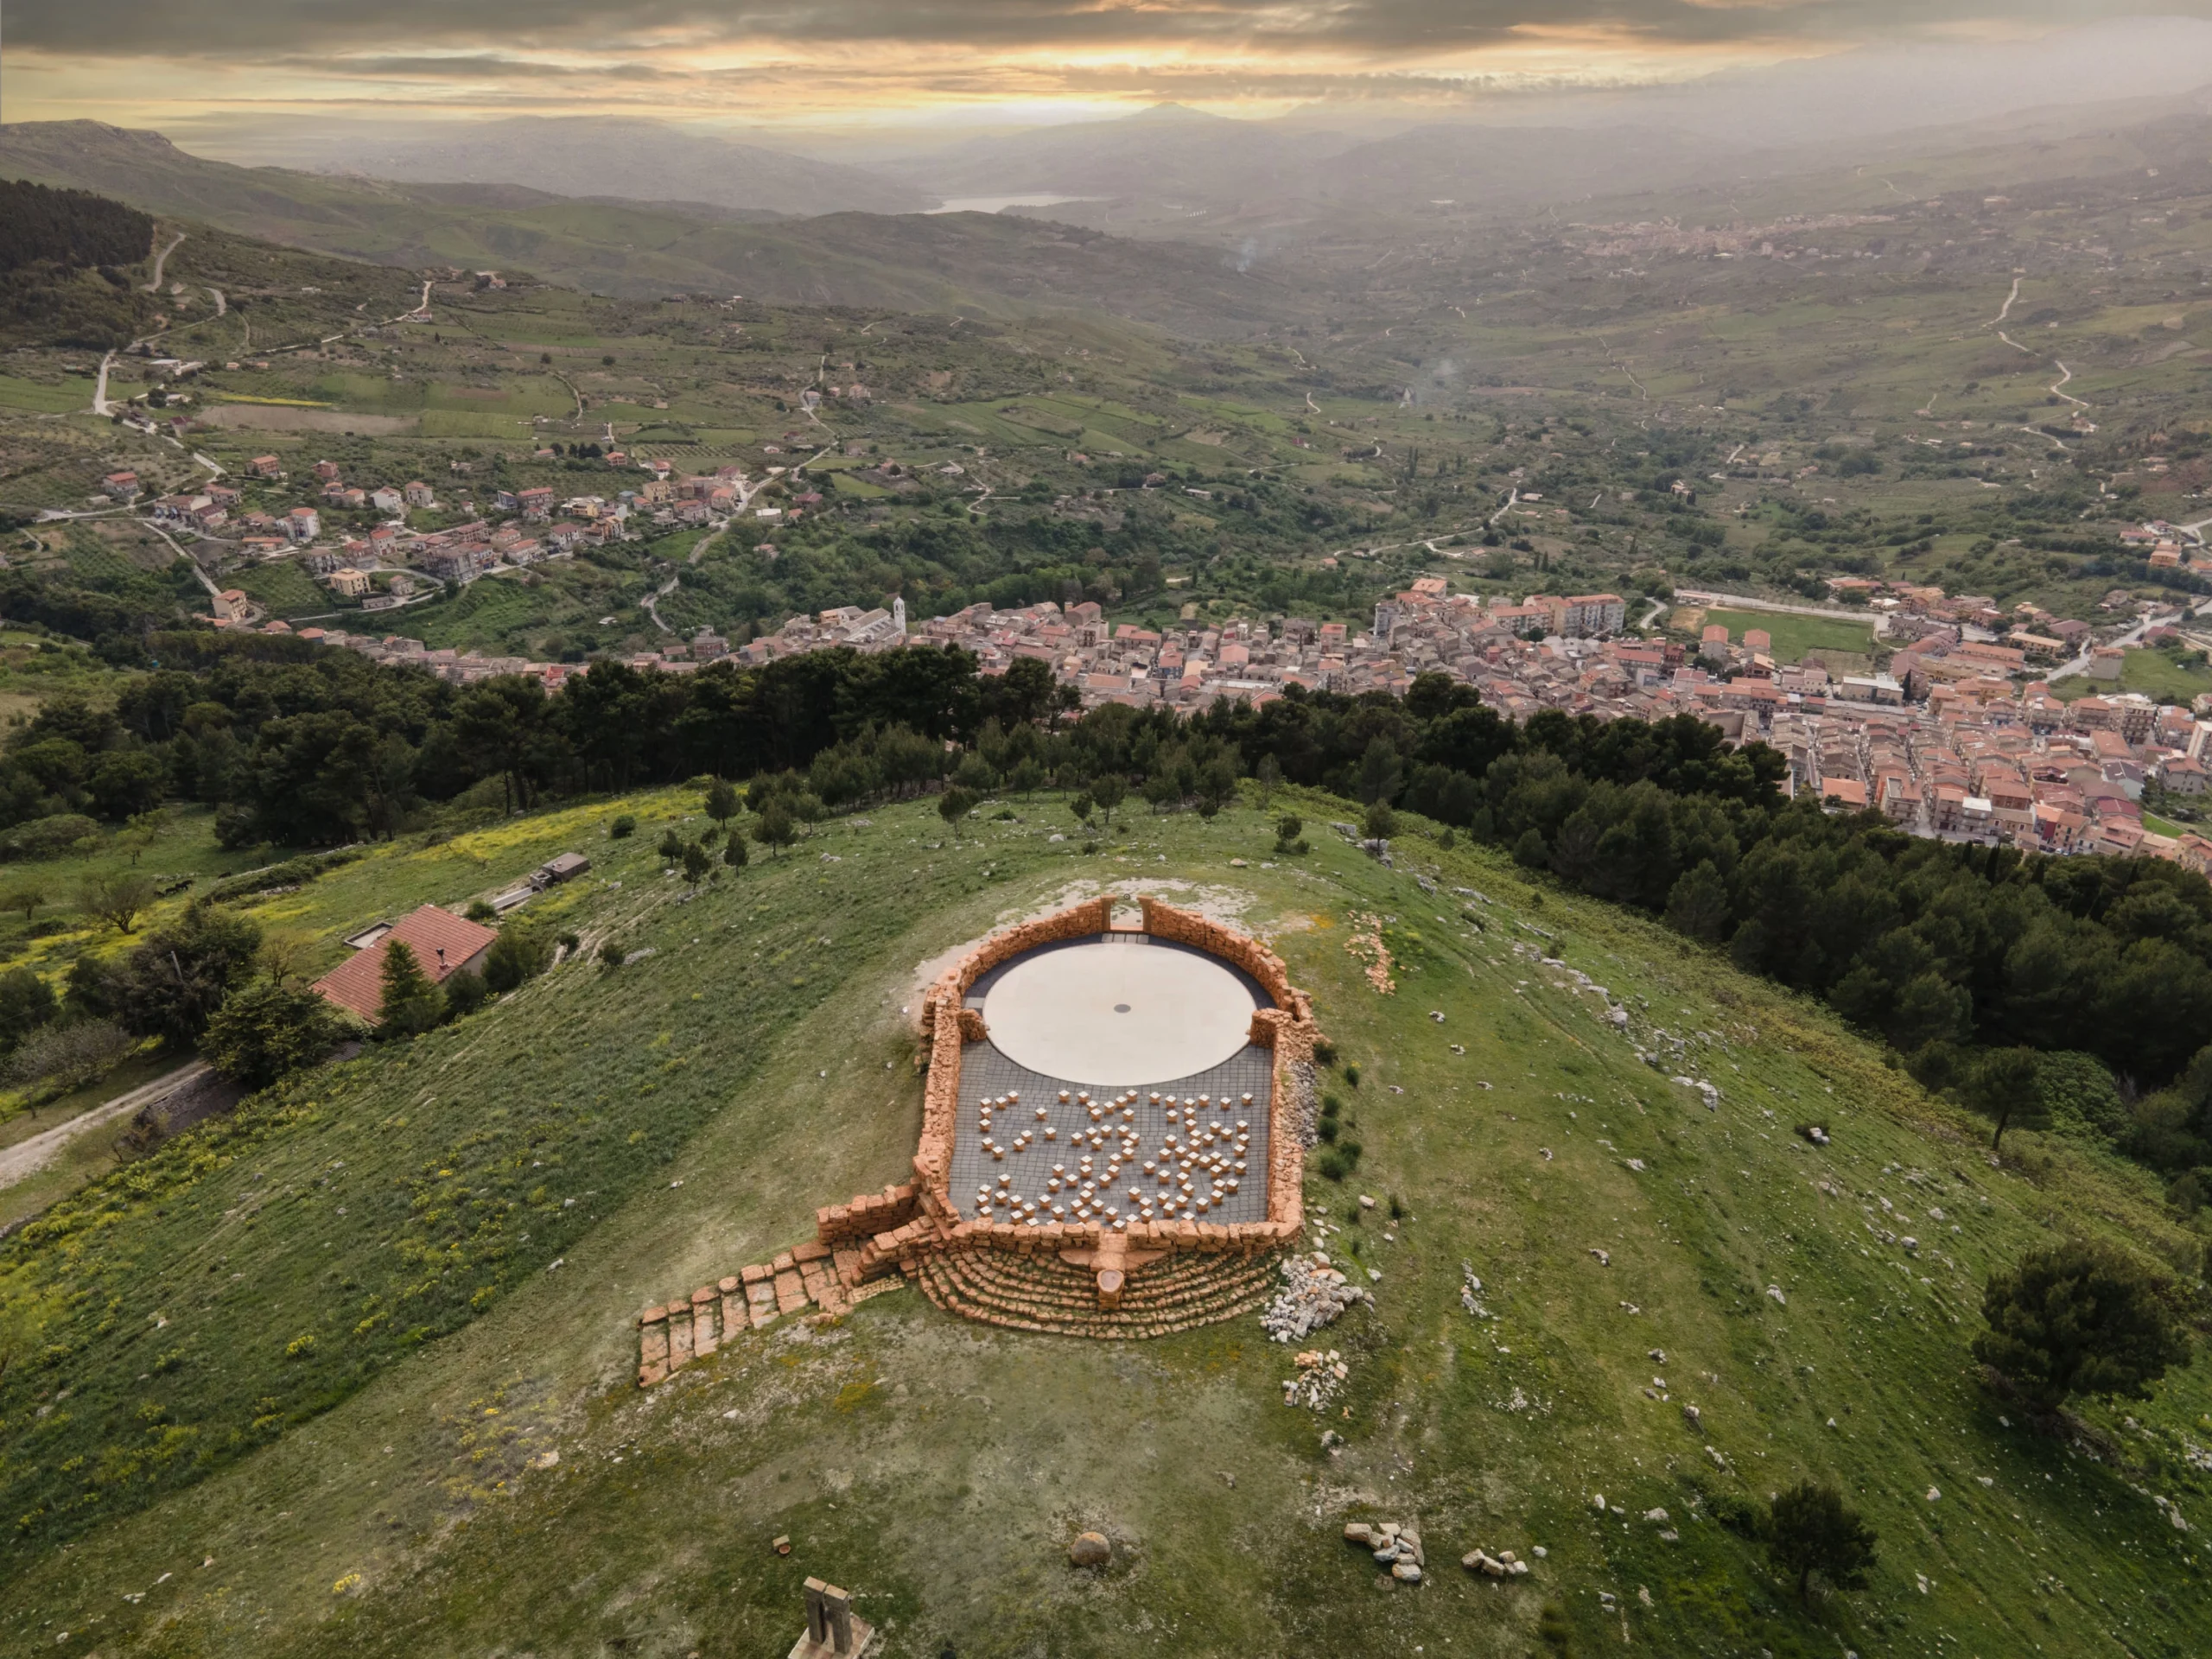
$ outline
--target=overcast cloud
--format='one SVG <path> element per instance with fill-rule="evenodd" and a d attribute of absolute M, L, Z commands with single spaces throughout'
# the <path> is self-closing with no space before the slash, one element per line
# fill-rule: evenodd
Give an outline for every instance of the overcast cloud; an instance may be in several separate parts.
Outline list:
<path fill-rule="evenodd" d="M 16 0 L 8 10 L 4 84 L 8 119 L 94 113 L 105 96 L 118 120 L 145 106 L 200 111 L 385 103 L 480 110 L 658 108 L 668 113 L 775 113 L 779 107 L 961 101 L 1176 98 L 1214 103 L 1385 97 L 1446 98 L 1506 85 L 1662 79 L 1868 44 L 2008 39 L 2145 11 L 2128 0 L 636 0 L 613 6 L 603 0 Z M 2168 0 L 2162 14 L 2212 16 L 2212 0 Z"/>

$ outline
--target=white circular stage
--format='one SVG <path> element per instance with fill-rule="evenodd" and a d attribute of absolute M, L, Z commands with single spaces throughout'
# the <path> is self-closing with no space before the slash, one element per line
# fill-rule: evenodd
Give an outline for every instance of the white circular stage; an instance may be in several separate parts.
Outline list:
<path fill-rule="evenodd" d="M 982 1010 L 991 1043 L 1016 1064 L 1048 1077 L 1113 1086 L 1188 1077 L 1227 1062 L 1248 1043 L 1255 1001 L 1239 975 L 1213 957 L 1186 950 L 1117 941 L 1074 944 L 1039 951 L 1008 965 L 987 988 Z"/>

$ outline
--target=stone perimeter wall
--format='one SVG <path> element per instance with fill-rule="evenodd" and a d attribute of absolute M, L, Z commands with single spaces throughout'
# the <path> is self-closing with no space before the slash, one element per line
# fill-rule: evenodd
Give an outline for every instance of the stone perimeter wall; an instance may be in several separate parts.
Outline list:
<path fill-rule="evenodd" d="M 928 1055 L 922 1127 L 911 1181 L 817 1211 L 817 1240 L 641 1316 L 639 1386 L 651 1386 L 735 1334 L 812 1306 L 832 1318 L 888 1284 L 894 1269 L 914 1277 L 924 1255 L 985 1249 L 1031 1258 L 1101 1249 L 1111 1237 L 1114 1255 L 1194 1253 L 1238 1258 L 1270 1254 L 1301 1232 L 1304 1143 L 1296 1116 L 1294 1065 L 1311 1065 L 1319 1034 L 1307 995 L 1292 985 L 1282 961 L 1262 943 L 1197 913 L 1148 898 L 1140 899 L 1145 933 L 1216 955 L 1249 973 L 1277 1005 L 1254 1013 L 1249 1040 L 1273 1052 L 1267 1220 L 1256 1223 L 1151 1222 L 1117 1230 L 1083 1223 L 1031 1226 L 961 1218 L 947 1188 L 961 1087 L 963 1045 L 987 1037 L 981 1014 L 963 1005 L 973 983 L 1001 963 L 1038 946 L 1111 931 L 1116 899 L 1109 894 L 991 936 L 935 981 L 924 999 L 921 1024 Z"/>

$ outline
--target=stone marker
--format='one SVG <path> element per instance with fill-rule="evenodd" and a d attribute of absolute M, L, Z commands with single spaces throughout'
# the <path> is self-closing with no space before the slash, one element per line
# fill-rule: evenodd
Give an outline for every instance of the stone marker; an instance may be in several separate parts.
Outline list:
<path fill-rule="evenodd" d="M 1093 1531 L 1086 1531 L 1077 1535 L 1070 1547 L 1069 1558 L 1071 1565 L 1081 1567 L 1105 1566 L 1110 1559 L 1112 1548 L 1104 1535 Z"/>
<path fill-rule="evenodd" d="M 851 1659 L 867 1647 L 874 1633 L 871 1627 L 851 1612 L 851 1592 L 810 1576 L 804 1582 L 807 1629 L 791 1651 L 790 1659 Z"/>

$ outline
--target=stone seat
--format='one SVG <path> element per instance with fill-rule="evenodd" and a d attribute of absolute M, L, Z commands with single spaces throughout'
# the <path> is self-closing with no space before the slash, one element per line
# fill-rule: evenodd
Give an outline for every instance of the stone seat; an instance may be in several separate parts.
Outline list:
<path fill-rule="evenodd" d="M 1142 1338 L 1232 1319 L 1262 1304 L 1272 1293 L 1274 1276 L 1273 1258 L 1184 1254 L 1128 1273 L 1116 1307 L 1101 1308 L 1094 1273 L 1050 1256 L 1023 1256 L 984 1250 L 925 1252 L 914 1262 L 916 1281 L 931 1300 L 951 1313 L 1010 1328 L 1096 1338 Z"/>

